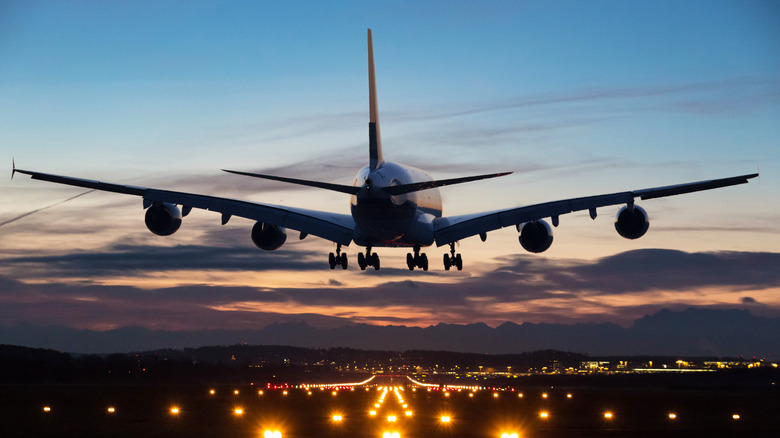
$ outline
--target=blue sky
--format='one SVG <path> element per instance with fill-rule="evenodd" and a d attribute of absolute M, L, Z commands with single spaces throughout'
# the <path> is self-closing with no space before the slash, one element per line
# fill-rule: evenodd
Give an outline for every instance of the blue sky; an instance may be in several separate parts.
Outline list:
<path fill-rule="evenodd" d="M 761 167 L 761 181 L 744 186 L 643 203 L 651 216 L 650 233 L 638 241 L 622 240 L 611 225 L 616 210 L 604 209 L 594 222 L 581 213 L 562 218 L 552 249 L 538 257 L 522 253 L 513 229 L 491 233 L 486 244 L 470 238 L 460 244 L 467 266 L 463 273 L 408 273 L 385 269 L 381 275 L 330 272 L 322 262 L 331 245 L 316 239 L 290 239 L 280 254 L 255 251 L 248 237 L 251 222 L 235 219 L 223 228 L 213 214 L 195 211 L 176 235 L 161 240 L 144 229 L 139 200 L 110 194 L 90 194 L 0 226 L 0 276 L 20 287 L 72 290 L 80 286 L 153 290 L 198 285 L 231 296 L 225 288 L 250 288 L 258 294 L 343 293 L 410 282 L 425 286 L 470 285 L 472 303 L 485 303 L 482 311 L 465 315 L 399 299 L 397 306 L 339 303 L 318 306 L 293 297 L 268 307 L 266 297 L 202 304 L 213 312 L 258 312 L 257 321 L 269 322 L 275 315 L 320 314 L 353 320 L 422 325 L 435 322 L 613 320 L 620 322 L 664 306 L 751 306 L 767 315 L 780 313 L 776 281 L 732 284 L 705 279 L 677 288 L 667 285 L 609 304 L 585 297 L 575 313 L 549 295 L 508 306 L 500 293 L 538 281 L 536 289 L 561 289 L 563 284 L 522 276 L 497 288 L 493 298 L 483 296 L 498 273 L 523 269 L 527 262 L 570 271 L 632 251 L 662 248 L 689 254 L 762 254 L 773 258 L 780 246 L 780 6 L 774 1 L 667 2 L 663 1 L 481 2 L 179 2 L 5 1 L 0 6 L 0 161 L 39 171 L 344 212 L 349 202 L 342 195 L 221 175 L 220 168 L 260 171 L 348 184 L 367 158 L 367 105 L 366 28 L 373 28 L 385 158 L 423 168 L 439 178 L 513 169 L 513 176 L 444 189 L 445 214 L 459 214 L 566 198 L 750 173 Z M 17 178 L 0 181 L 0 223 L 74 196 L 81 190 Z M 242 268 L 164 263 L 159 259 L 209 259 L 210 248 Z M 382 251 L 383 266 L 403 267 L 404 250 Z M 137 257 L 158 260 L 159 268 L 145 264 L 122 270 L 123 263 Z M 11 322 L 48 321 L 30 308 Z M 89 254 L 117 263 L 91 272 Z M 59 323 L 84 326 L 85 318 L 63 319 Z M 432 248 L 428 254 L 437 261 L 445 249 Z M 86 299 L 103 302 L 102 289 Z M 107 329 L 110 321 L 85 326 Z M 108 299 L 101 313 L 112 315 Z M 256 256 L 255 265 L 241 262 Z"/>

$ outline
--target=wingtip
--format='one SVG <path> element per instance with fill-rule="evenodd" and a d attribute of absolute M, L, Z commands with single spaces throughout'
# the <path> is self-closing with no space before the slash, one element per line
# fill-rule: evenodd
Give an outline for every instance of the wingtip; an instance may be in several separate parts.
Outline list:
<path fill-rule="evenodd" d="M 11 179 L 12 181 L 16 172 L 15 163 L 15 158 L 12 158 L 12 172 Z"/>

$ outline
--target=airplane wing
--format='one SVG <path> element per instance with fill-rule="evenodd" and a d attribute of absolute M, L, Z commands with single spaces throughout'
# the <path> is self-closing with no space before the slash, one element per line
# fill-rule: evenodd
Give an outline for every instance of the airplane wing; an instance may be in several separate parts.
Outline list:
<path fill-rule="evenodd" d="M 218 197 L 127 185 L 116 184 L 98 181 L 17 169 L 14 166 L 13 173 L 29 174 L 33 179 L 110 192 L 139 196 L 143 198 L 144 207 L 148 207 L 156 202 L 181 205 L 185 216 L 193 208 L 218 212 L 223 215 L 223 225 L 233 215 L 299 231 L 305 234 L 311 234 L 346 246 L 350 244 L 355 226 L 353 218 L 349 215 L 264 204 Z"/>
<path fill-rule="evenodd" d="M 467 237 L 483 234 L 489 231 L 546 218 L 552 218 L 553 224 L 557 225 L 559 216 L 565 214 L 578 211 L 590 210 L 591 217 L 595 218 L 597 208 L 611 205 L 632 204 L 635 197 L 644 200 L 689 193 L 747 183 L 749 179 L 757 177 L 757 173 L 747 175 L 668 186 L 586 197 L 575 198 L 489 212 L 448 217 L 437 218 L 434 223 L 435 231 L 435 239 L 437 246 L 441 246 L 452 243 Z"/>

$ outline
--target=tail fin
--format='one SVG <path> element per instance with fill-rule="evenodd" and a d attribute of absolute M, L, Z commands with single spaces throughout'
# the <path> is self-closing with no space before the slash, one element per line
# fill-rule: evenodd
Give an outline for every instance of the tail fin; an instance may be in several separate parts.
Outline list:
<path fill-rule="evenodd" d="M 383 162 L 383 158 L 381 140 L 376 92 L 375 70 L 374 65 L 372 35 L 372 31 L 368 28 L 368 57 L 369 79 L 369 109 L 370 113 L 369 128 L 369 149 L 370 169 L 377 169 Z"/>

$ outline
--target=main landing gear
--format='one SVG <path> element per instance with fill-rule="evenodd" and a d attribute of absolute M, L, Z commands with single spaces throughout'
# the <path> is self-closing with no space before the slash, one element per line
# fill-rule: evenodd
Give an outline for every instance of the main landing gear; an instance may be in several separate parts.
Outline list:
<path fill-rule="evenodd" d="M 414 254 L 410 253 L 407 254 L 407 265 L 410 271 L 413 271 L 415 267 L 421 268 L 425 271 L 429 270 L 428 269 L 428 259 L 426 254 L 420 254 L 420 246 L 415 244 L 414 249 Z"/>
<path fill-rule="evenodd" d="M 328 262 L 331 270 L 335 269 L 336 266 L 341 266 L 343 270 L 347 270 L 348 262 L 347 255 L 341 253 L 341 244 L 337 244 L 336 254 L 332 253 L 334 252 L 329 253 L 329 258 Z"/>
<path fill-rule="evenodd" d="M 371 252 L 371 246 L 368 246 L 366 250 L 366 254 L 358 253 L 358 264 L 361 270 L 365 270 L 367 266 L 373 266 L 375 270 L 380 270 L 380 262 L 378 254 Z"/>
<path fill-rule="evenodd" d="M 462 258 L 460 254 L 455 252 L 455 243 L 450 243 L 450 254 L 443 254 L 443 262 L 445 270 L 450 270 L 450 268 L 454 266 L 460 271 L 463 267 Z"/>

